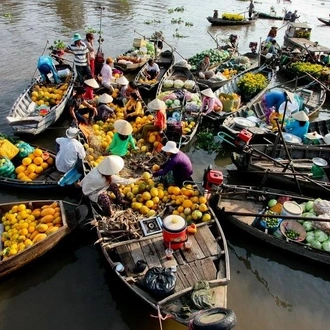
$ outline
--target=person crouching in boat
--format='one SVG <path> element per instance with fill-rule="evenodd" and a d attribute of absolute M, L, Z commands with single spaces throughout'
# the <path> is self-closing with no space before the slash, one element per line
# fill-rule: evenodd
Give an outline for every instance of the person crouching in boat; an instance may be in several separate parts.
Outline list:
<path fill-rule="evenodd" d="M 214 76 L 214 72 L 210 70 L 209 71 L 210 65 L 210 59 L 209 55 L 205 54 L 204 58 L 198 65 L 197 70 L 199 78 L 204 79 L 209 79 L 213 77 Z"/>
<path fill-rule="evenodd" d="M 161 134 L 163 133 L 167 126 L 167 118 L 166 111 L 167 107 L 164 101 L 162 101 L 158 99 L 154 99 L 154 100 L 148 103 L 148 109 L 152 111 L 155 111 L 155 115 L 154 122 L 151 124 L 147 124 L 142 127 L 142 138 L 146 140 L 150 132 L 157 131 Z"/>
<path fill-rule="evenodd" d="M 113 97 L 106 93 L 104 93 L 98 98 L 97 115 L 95 116 L 95 120 L 101 120 L 104 122 L 105 122 L 110 118 L 114 118 L 116 117 L 114 109 L 113 109 L 107 105 L 113 101 Z"/>
<path fill-rule="evenodd" d="M 182 188 L 184 181 L 192 181 L 191 177 L 193 170 L 192 164 L 188 156 L 177 148 L 175 141 L 168 141 L 165 146 L 162 147 L 162 151 L 166 152 L 169 158 L 165 163 L 161 165 L 159 170 L 153 173 L 153 177 L 162 177 L 161 180 L 167 185 L 174 184 Z"/>
<path fill-rule="evenodd" d="M 309 125 L 309 119 L 307 115 L 304 111 L 300 111 L 295 113 L 291 116 L 293 120 L 288 122 L 284 127 L 286 132 L 290 133 L 301 138 L 303 140 L 308 131 Z"/>
<path fill-rule="evenodd" d="M 145 77 L 149 80 L 157 79 L 160 73 L 160 69 L 157 63 L 155 63 L 153 59 L 149 59 L 147 63 L 146 67 L 143 73 L 144 73 Z"/>
<path fill-rule="evenodd" d="M 84 147 L 76 138 L 80 129 L 73 127 L 71 127 L 66 130 L 66 137 L 61 137 L 56 139 L 56 143 L 59 149 L 56 155 L 55 162 L 56 167 L 59 172 L 65 173 L 69 171 L 76 163 L 78 159 L 82 160 L 86 157 L 86 153 Z"/>
<path fill-rule="evenodd" d="M 113 192 L 116 197 L 114 201 L 116 204 L 120 204 L 126 206 L 130 203 L 124 200 L 119 189 L 118 185 L 127 185 L 135 182 L 139 179 L 125 179 L 119 176 L 119 172 L 124 168 L 124 160 L 119 156 L 115 155 L 111 155 L 105 157 L 100 164 L 89 172 L 80 183 L 83 194 L 89 198 L 91 202 L 99 204 L 98 205 L 107 216 L 111 216 L 112 212 L 111 207 L 112 202 L 108 193 L 109 192 Z"/>
<path fill-rule="evenodd" d="M 273 90 L 273 91 L 266 92 L 262 98 L 262 101 L 263 111 L 265 115 L 267 124 L 271 123 L 270 122 L 270 117 L 273 111 L 278 112 L 280 105 L 287 100 L 287 98 L 285 92 L 280 90 Z"/>
<path fill-rule="evenodd" d="M 220 111 L 223 109 L 223 106 L 221 101 L 219 100 L 211 89 L 212 88 L 208 88 L 206 89 L 201 91 L 201 93 L 203 96 L 201 108 L 201 112 L 205 115 L 215 110 Z"/>
<path fill-rule="evenodd" d="M 121 76 L 121 77 L 116 79 L 116 82 L 119 86 L 119 94 L 117 98 L 116 96 L 115 102 L 120 105 L 123 106 L 125 106 L 128 101 L 129 97 L 129 96 L 127 93 L 128 86 L 129 82 L 125 76 Z"/>
<path fill-rule="evenodd" d="M 86 100 L 93 100 L 94 96 L 94 89 L 95 89 L 99 88 L 99 84 L 97 82 L 94 78 L 86 80 L 85 79 L 84 84 L 85 91 L 84 98 Z"/>
<path fill-rule="evenodd" d="M 76 90 L 75 94 L 68 100 L 68 105 L 70 114 L 75 122 L 76 126 L 80 123 L 90 124 L 92 121 L 95 115 L 97 115 L 97 110 L 94 106 L 90 104 L 85 100 L 84 101 L 85 88 L 79 86 Z M 87 119 L 83 116 L 88 113 L 88 119 Z M 83 105 L 84 107 L 82 108 L 79 106 Z"/>
<path fill-rule="evenodd" d="M 128 101 L 126 105 L 125 104 L 124 116 L 127 121 L 135 121 L 135 120 L 138 116 L 142 117 L 144 116 L 144 112 L 141 100 L 137 94 L 135 93 L 131 93 Z"/>
<path fill-rule="evenodd" d="M 132 133 L 133 129 L 130 123 L 125 120 L 116 120 L 114 123 L 114 127 L 116 131 L 114 135 L 111 143 L 106 150 L 108 152 L 113 155 L 124 156 L 126 155 L 129 147 L 130 147 L 135 150 L 137 149 Z"/>

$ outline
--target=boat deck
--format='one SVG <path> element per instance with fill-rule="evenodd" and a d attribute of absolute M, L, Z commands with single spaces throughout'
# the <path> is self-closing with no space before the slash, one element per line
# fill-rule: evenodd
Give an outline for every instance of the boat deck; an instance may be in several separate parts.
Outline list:
<path fill-rule="evenodd" d="M 219 198 L 217 207 L 218 206 L 221 210 L 223 208 L 228 212 L 246 212 L 253 213 L 253 210 L 255 210 L 255 201 L 245 201 L 232 199 L 228 200 L 221 198 Z M 253 225 L 252 224 L 255 219 L 255 216 L 236 216 L 236 218 L 245 223 L 249 225 Z"/>
<path fill-rule="evenodd" d="M 157 237 L 130 243 L 120 246 L 115 249 L 120 259 L 125 266 L 127 277 L 132 277 L 138 280 L 141 275 L 134 273 L 134 269 L 138 260 L 146 260 L 148 268 L 155 267 L 176 267 L 177 280 L 176 287 L 176 291 L 180 291 L 190 287 L 200 280 L 213 280 L 217 279 L 217 269 L 213 260 L 218 258 L 221 253 L 219 244 L 208 226 L 204 225 L 199 227 L 197 233 L 188 237 L 192 244 L 191 250 L 181 249 L 174 250 L 172 259 L 168 260 L 165 255 L 165 247 L 163 243 L 163 237 L 157 234 Z"/>

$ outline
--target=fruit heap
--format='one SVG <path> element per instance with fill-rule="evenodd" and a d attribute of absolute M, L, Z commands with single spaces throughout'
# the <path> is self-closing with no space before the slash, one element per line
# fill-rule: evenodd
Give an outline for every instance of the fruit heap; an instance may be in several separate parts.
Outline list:
<path fill-rule="evenodd" d="M 192 66 L 192 70 L 196 69 L 200 62 L 204 59 L 205 55 L 208 55 L 210 58 L 210 65 L 212 66 L 218 63 L 220 63 L 229 59 L 230 58 L 230 54 L 227 50 L 209 49 L 197 54 L 188 59 L 188 63 Z"/>
<path fill-rule="evenodd" d="M 178 186 L 170 186 L 166 189 L 163 184 L 155 182 L 152 178 L 150 172 L 144 172 L 142 175 L 143 180 L 139 180 L 133 184 L 126 186 L 120 186 L 120 190 L 124 198 L 131 201 L 131 207 L 134 211 L 139 213 L 147 218 L 154 216 L 165 208 L 165 205 L 171 205 L 173 215 L 179 215 L 185 219 L 188 223 L 202 221 L 208 221 L 212 218 L 207 205 L 207 201 L 205 197 L 200 195 L 200 192 L 191 185 L 188 185 L 180 189 Z M 160 169 L 158 165 L 154 164 L 152 168 L 154 172 Z M 116 197 L 111 192 L 110 197 L 114 199 Z"/>
<path fill-rule="evenodd" d="M 35 102 L 36 104 L 41 105 L 49 106 L 51 107 L 57 105 L 61 100 L 65 94 L 68 88 L 68 85 L 69 84 L 65 83 L 58 88 L 54 87 L 50 87 L 39 85 L 35 85 L 32 91 L 31 96 L 31 100 Z"/>
<path fill-rule="evenodd" d="M 52 204 L 46 205 L 36 208 L 29 204 L 19 204 L 15 205 L 7 212 L 2 216 L 1 220 L 4 227 L 4 231 L 1 236 L 2 248 L 2 261 L 26 249 L 44 239 L 59 229 L 63 225 L 62 220 L 61 210 L 57 202 L 53 202 Z"/>
<path fill-rule="evenodd" d="M 222 19 L 226 20 L 237 21 L 242 21 L 244 20 L 244 16 L 240 14 L 224 13 L 222 15 Z"/>
<path fill-rule="evenodd" d="M 15 168 L 15 172 L 17 175 L 17 179 L 24 181 L 31 181 L 35 179 L 45 170 L 50 166 L 54 165 L 54 159 L 47 153 L 38 148 L 37 148 L 26 157 L 22 159 L 21 165 Z"/>
<path fill-rule="evenodd" d="M 133 63 L 141 63 L 142 59 L 140 57 L 131 55 L 121 55 L 117 57 L 117 62 L 120 63 L 126 64 Z"/>
<path fill-rule="evenodd" d="M 192 134 L 191 133 L 194 128 L 196 124 L 194 121 L 182 121 L 182 126 L 183 134 L 186 135 Z"/>
<path fill-rule="evenodd" d="M 139 83 L 148 85 L 152 85 L 158 83 L 158 80 L 157 79 L 153 79 L 149 80 L 146 78 L 140 78 L 139 81 Z"/>
<path fill-rule="evenodd" d="M 230 78 L 238 73 L 238 71 L 234 69 L 229 69 L 228 68 L 224 69 L 221 73 L 228 79 L 230 79 Z"/>

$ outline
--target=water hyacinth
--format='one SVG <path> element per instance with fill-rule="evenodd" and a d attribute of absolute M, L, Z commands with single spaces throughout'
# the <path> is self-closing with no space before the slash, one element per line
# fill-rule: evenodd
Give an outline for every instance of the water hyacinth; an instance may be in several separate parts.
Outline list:
<path fill-rule="evenodd" d="M 262 74 L 258 73 L 257 74 L 253 73 L 246 73 L 238 82 L 238 86 L 241 92 L 242 93 L 246 95 L 255 95 L 267 86 L 268 82 L 267 78 Z"/>

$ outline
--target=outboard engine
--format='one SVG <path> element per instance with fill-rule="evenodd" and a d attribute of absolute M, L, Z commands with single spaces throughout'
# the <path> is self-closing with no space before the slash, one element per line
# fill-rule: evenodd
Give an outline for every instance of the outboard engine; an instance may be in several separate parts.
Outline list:
<path fill-rule="evenodd" d="M 250 42 L 249 45 L 249 47 L 252 53 L 255 54 L 256 54 L 257 50 L 258 43 L 256 42 Z"/>
<path fill-rule="evenodd" d="M 219 189 L 223 183 L 223 174 L 221 171 L 217 170 L 213 170 L 211 165 L 209 165 L 207 169 L 204 170 L 203 183 L 203 188 L 208 191 L 215 191 Z"/>
<path fill-rule="evenodd" d="M 37 67 L 40 73 L 43 80 L 47 82 L 51 82 L 50 77 L 53 77 L 54 82 L 56 83 L 60 83 L 61 81 L 54 64 L 51 57 L 49 56 L 40 56 L 38 60 Z"/>

